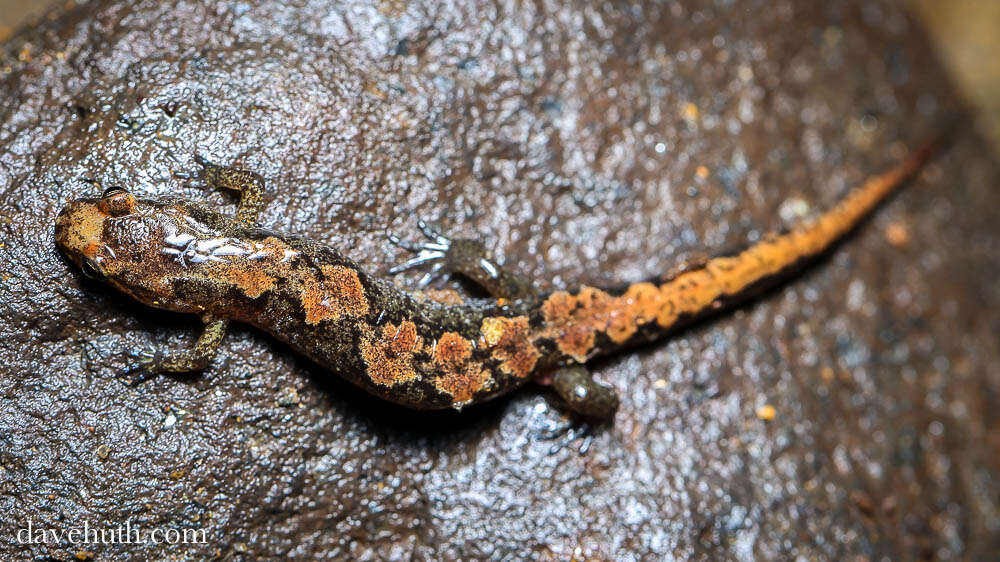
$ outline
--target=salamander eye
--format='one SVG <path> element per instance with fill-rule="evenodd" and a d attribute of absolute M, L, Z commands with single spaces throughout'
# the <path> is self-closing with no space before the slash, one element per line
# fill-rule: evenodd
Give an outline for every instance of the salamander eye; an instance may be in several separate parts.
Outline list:
<path fill-rule="evenodd" d="M 110 197 L 127 192 L 122 186 L 116 186 L 112 186 L 108 188 L 102 193 L 101 197 L 106 198 Z"/>
<path fill-rule="evenodd" d="M 128 214 L 134 211 L 136 206 L 136 199 L 126 190 L 120 186 L 112 186 L 104 191 L 101 198 L 98 203 L 99 209 L 104 213 L 113 217 L 120 217 Z"/>
<path fill-rule="evenodd" d="M 95 280 L 104 280 L 106 276 L 102 268 L 93 259 L 85 258 L 82 262 L 81 267 L 82 271 L 87 278 Z"/>

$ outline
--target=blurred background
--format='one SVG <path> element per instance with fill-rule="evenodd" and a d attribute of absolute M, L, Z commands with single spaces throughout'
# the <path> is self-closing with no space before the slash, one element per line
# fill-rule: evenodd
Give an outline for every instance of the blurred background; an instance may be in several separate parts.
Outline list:
<path fill-rule="evenodd" d="M 898 0 L 907 4 L 910 10 L 936 46 L 939 58 L 948 69 L 955 84 L 968 105 L 976 114 L 975 124 L 991 142 L 995 153 L 1000 154 L 1000 0 Z M 73 6 L 75 0 L 0 0 L 0 42 L 7 40 L 19 26 L 28 25 L 44 17 L 51 8 L 62 5 Z"/>

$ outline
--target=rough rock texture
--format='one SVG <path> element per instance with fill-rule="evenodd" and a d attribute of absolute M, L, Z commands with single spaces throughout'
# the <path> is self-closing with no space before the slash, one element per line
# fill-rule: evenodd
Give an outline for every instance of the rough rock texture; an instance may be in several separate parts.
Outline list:
<path fill-rule="evenodd" d="M 132 345 L 186 345 L 197 321 L 145 309 L 83 278 L 58 255 L 52 240 L 53 219 L 65 201 L 97 189 L 80 178 L 121 184 L 148 195 L 178 193 L 216 205 L 232 205 L 227 197 L 182 186 L 170 171 L 190 168 L 195 153 L 257 170 L 269 180 L 271 205 L 262 224 L 327 240 L 373 270 L 383 271 L 402 256 L 386 244 L 385 229 L 416 237 L 415 216 L 427 217 L 452 233 L 479 234 L 507 260 L 551 287 L 636 280 L 666 270 L 691 257 L 729 249 L 832 203 L 845 188 L 887 165 L 956 114 L 956 100 L 923 37 L 895 2 L 729 0 L 644 4 L 381 2 L 92 1 L 7 41 L 0 62 L 0 508 L 0 558 L 93 556 L 99 559 L 433 558 L 688 558 L 990 557 L 1000 549 L 1000 307 L 999 168 L 980 139 L 963 133 L 954 147 L 827 259 L 765 298 L 650 347 L 598 363 L 597 375 L 617 387 L 624 401 L 612 425 L 599 429 L 588 452 L 540 437 L 562 418 L 538 387 L 461 413 L 414 414 L 370 398 L 254 330 L 236 329 L 213 367 L 202 376 L 159 379 L 131 390 L 114 377 Z M 145 529 L 206 529 L 207 545 L 15 544 L 28 519 L 36 529 L 131 524 Z"/>

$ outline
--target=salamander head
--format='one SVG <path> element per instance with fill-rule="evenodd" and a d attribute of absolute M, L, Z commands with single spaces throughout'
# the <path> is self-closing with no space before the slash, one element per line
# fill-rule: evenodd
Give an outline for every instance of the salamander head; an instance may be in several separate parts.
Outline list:
<path fill-rule="evenodd" d="M 183 312 L 199 313 L 204 309 L 178 293 L 179 280 L 198 274 L 178 263 L 175 256 L 164 252 L 164 240 L 198 228 L 202 237 L 212 234 L 207 228 L 190 218 L 182 204 L 169 204 L 137 199 L 121 187 L 113 187 L 106 190 L 101 197 L 78 199 L 66 205 L 56 218 L 55 235 L 56 243 L 69 259 L 78 266 L 87 277 L 105 282 L 150 306 Z M 187 234 L 192 240 L 195 234 Z"/>

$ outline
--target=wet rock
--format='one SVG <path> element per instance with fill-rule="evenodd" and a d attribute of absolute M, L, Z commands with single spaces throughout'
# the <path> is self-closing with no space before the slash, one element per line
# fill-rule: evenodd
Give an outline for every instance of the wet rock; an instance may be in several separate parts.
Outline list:
<path fill-rule="evenodd" d="M 163 377 L 133 390 L 115 377 L 132 346 L 187 344 L 198 321 L 146 309 L 84 278 L 60 257 L 52 241 L 53 218 L 66 201 L 115 183 L 150 196 L 177 195 L 224 207 L 231 199 L 182 185 L 171 172 L 191 168 L 196 154 L 254 169 L 270 182 L 264 226 L 327 240 L 373 270 L 383 272 L 402 255 L 386 243 L 385 230 L 412 235 L 421 216 L 456 234 L 480 234 L 489 246 L 549 288 L 631 281 L 674 268 L 686 259 L 729 250 L 833 202 L 844 189 L 892 163 L 961 110 L 923 35 L 895 2 L 778 2 L 731 0 L 665 4 L 361 2 L 89 2 L 6 41 L 0 66 L 0 508 L 0 547 L 23 557 L 165 558 L 619 558 L 705 558 L 984 557 L 996 552 L 1000 298 L 996 218 L 1000 169 L 971 131 L 827 259 L 765 298 L 652 346 L 597 363 L 597 376 L 618 388 L 623 400 L 613 424 L 598 431 L 586 455 L 540 437 L 562 419 L 537 387 L 462 413 L 412 414 L 370 398 L 257 331 L 236 329 L 211 369 L 199 377 Z M 13 544 L 11 539 L 30 520 L 36 529 L 102 525 L 206 530 L 206 544 Z"/>

